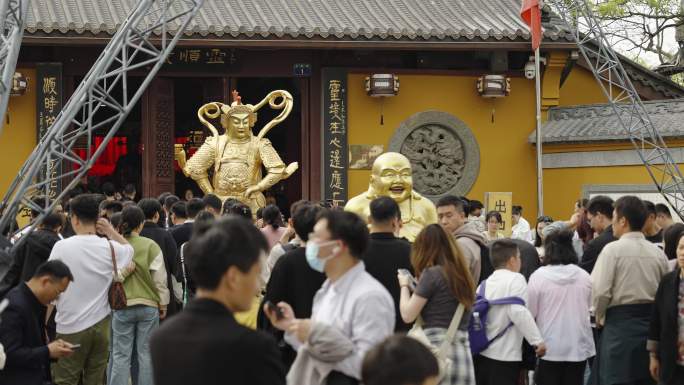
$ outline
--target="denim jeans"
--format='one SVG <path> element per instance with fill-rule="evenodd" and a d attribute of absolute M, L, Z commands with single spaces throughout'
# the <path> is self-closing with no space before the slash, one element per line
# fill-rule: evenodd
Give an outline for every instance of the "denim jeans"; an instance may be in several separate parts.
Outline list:
<path fill-rule="evenodd" d="M 136 359 L 139 367 L 137 385 L 153 385 L 153 379 L 149 345 L 149 339 L 153 330 L 159 325 L 159 312 L 157 308 L 148 306 L 134 306 L 125 309 L 115 311 L 112 320 L 112 366 L 111 375 L 108 385 L 128 385 L 131 374 L 131 361 Z M 132 357 L 134 342 L 138 357 Z"/>

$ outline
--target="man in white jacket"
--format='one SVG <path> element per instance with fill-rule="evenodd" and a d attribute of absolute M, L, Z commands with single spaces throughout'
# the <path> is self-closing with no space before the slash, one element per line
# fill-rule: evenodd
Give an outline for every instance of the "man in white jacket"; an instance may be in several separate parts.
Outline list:
<path fill-rule="evenodd" d="M 512 208 L 512 221 L 513 225 L 511 238 L 523 240 L 528 242 L 534 244 L 534 234 L 531 229 L 529 222 L 524 218 L 522 216 L 523 207 L 514 205 Z"/>

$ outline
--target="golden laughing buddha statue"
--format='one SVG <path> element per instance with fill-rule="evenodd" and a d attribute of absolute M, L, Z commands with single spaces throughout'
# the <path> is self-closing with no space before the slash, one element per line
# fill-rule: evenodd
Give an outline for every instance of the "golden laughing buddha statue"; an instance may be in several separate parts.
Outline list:
<path fill-rule="evenodd" d="M 410 162 L 403 154 L 392 152 L 381 154 L 373 163 L 369 187 L 367 191 L 349 200 L 344 210 L 353 212 L 367 220 L 370 214 L 370 204 L 372 200 L 380 196 L 388 196 L 394 199 L 400 207 L 402 218 L 402 227 L 400 235 L 413 242 L 420 231 L 428 224 L 437 223 L 437 215 L 435 205 L 428 199 L 413 190 L 412 171 Z"/>
<path fill-rule="evenodd" d="M 230 106 L 219 102 L 208 103 L 199 108 L 197 115 L 201 123 L 207 127 L 212 134 L 191 158 L 186 162 L 186 155 L 181 145 L 177 146 L 174 155 L 185 175 L 194 179 L 204 193 L 213 193 L 223 200 L 234 198 L 248 205 L 255 214 L 257 209 L 265 206 L 265 198 L 262 192 L 280 181 L 289 177 L 299 168 L 296 162 L 286 166 L 268 139 L 263 138 L 270 129 L 284 120 L 292 110 L 293 98 L 289 92 L 281 90 L 272 92 L 257 105 L 243 105 L 237 91 L 233 91 L 233 102 Z M 257 135 L 253 134 L 252 130 L 257 120 L 257 111 L 268 103 L 271 108 L 284 111 L 263 127 Z M 220 134 L 209 120 L 219 118 L 225 133 Z M 213 182 L 209 181 L 209 170 L 213 166 Z M 262 178 L 262 165 L 266 170 L 266 175 Z"/>

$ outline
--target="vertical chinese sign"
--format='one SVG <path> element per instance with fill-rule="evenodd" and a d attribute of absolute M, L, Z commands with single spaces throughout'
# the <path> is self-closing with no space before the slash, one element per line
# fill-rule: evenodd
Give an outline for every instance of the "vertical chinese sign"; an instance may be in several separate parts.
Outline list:
<path fill-rule="evenodd" d="M 323 158 L 323 196 L 325 201 L 330 203 L 334 206 L 344 206 L 347 200 L 347 178 L 348 152 L 347 125 L 347 71 L 342 69 L 323 69 L 322 73 L 323 99 L 323 144 L 322 148 Z"/>
<path fill-rule="evenodd" d="M 37 98 L 36 102 L 37 110 L 36 118 L 37 136 L 37 141 L 40 141 L 45 135 L 50 126 L 54 123 L 58 115 L 62 108 L 63 88 L 62 79 L 62 67 L 61 63 L 37 63 L 36 68 L 36 74 L 37 78 L 36 85 L 37 89 L 36 92 Z M 48 159 L 47 165 L 46 169 L 42 170 L 40 176 L 41 180 L 49 179 L 51 181 L 46 187 L 44 194 L 51 198 L 57 197 L 61 189 L 61 182 L 56 178 L 61 172 L 61 164 L 56 160 Z"/>
<path fill-rule="evenodd" d="M 512 232 L 512 192 L 487 192 L 485 195 L 485 206 L 486 212 L 492 211 L 496 211 L 500 213 L 503 221 L 499 229 L 506 237 L 510 237 Z"/>

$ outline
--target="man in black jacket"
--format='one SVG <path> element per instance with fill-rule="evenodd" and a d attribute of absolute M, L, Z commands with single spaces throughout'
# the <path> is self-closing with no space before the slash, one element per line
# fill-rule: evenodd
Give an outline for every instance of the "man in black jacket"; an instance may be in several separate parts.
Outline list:
<path fill-rule="evenodd" d="M 182 385 L 193 384 L 216 385 L 229 383 L 233 385 L 285 385 L 285 375 L 275 341 L 269 336 L 259 331 L 254 331 L 237 323 L 232 314 L 249 310 L 258 288 L 261 265 L 260 256 L 268 247 L 265 238 L 250 222 L 240 218 L 226 218 L 215 223 L 205 232 L 188 244 L 187 249 L 190 272 L 198 287 L 196 299 L 189 303 L 185 310 L 161 325 L 151 338 L 151 351 L 155 384 Z"/>
<path fill-rule="evenodd" d="M 397 277 L 398 269 L 405 269 L 413 274 L 413 268 L 410 261 L 411 247 L 409 242 L 405 239 L 396 237 L 401 227 L 401 214 L 399 206 L 392 198 L 384 196 L 374 199 L 370 204 L 370 240 L 365 255 L 363 259 L 366 267 L 366 271 L 382 284 L 392 296 L 395 304 L 396 317 L 395 322 L 395 331 L 406 333 L 412 326 L 403 322 L 399 309 L 400 289 Z"/>
<path fill-rule="evenodd" d="M 613 206 L 614 202 L 610 197 L 604 196 L 596 196 L 590 200 L 587 209 L 587 217 L 592 228 L 599 236 L 588 242 L 588 243 L 581 260 L 579 266 L 591 274 L 595 265 L 599 255 L 603 249 L 607 244 L 616 240 L 613 234 L 612 228 Z"/>
<path fill-rule="evenodd" d="M 684 355 L 681 336 L 683 327 L 679 320 L 682 316 L 679 304 L 681 300 L 681 284 L 683 272 L 684 258 L 678 257 L 678 268 L 663 277 L 659 285 L 655 298 L 654 306 L 650 324 L 649 334 L 647 345 L 650 355 L 650 371 L 653 379 L 664 385 L 677 385 L 684 384 L 684 366 L 677 364 Z"/>
<path fill-rule="evenodd" d="M 194 198 L 187 202 L 188 203 L 180 202 L 176 203 L 172 208 L 172 218 L 175 226 L 170 230 L 171 234 L 176 242 L 177 248 L 180 248 L 182 244 L 190 240 L 193 232 L 194 221 L 198 213 L 204 209 L 204 204 L 202 200 L 198 198 Z"/>
<path fill-rule="evenodd" d="M 313 270 L 306 261 L 305 247 L 309 234 L 313 232 L 318 214 L 323 210 L 319 205 L 305 204 L 297 208 L 292 218 L 295 232 L 302 241 L 302 245 L 286 253 L 278 259 L 273 269 L 267 285 L 263 301 L 269 301 L 275 305 L 282 301 L 291 305 L 297 318 L 309 318 L 312 312 L 313 298 L 322 285 L 326 278 L 324 274 Z M 286 369 L 290 366 L 296 357 L 296 353 L 287 343 L 282 343 L 282 354 Z M 264 314 L 260 311 L 259 318 L 259 324 L 274 334 L 280 341 L 283 337 L 283 333 L 271 327 Z"/>
<path fill-rule="evenodd" d="M 180 265 L 177 256 L 177 247 L 174 239 L 170 233 L 158 225 L 159 219 L 162 214 L 162 207 L 157 199 L 146 198 L 141 200 L 138 204 L 145 216 L 145 220 L 143 228 L 139 235 L 153 240 L 158 244 L 162 251 L 167 275 L 167 286 L 170 290 L 170 300 L 167 310 L 167 317 L 172 315 L 180 311 L 179 303 L 181 299 L 175 298 L 173 288 L 173 277 L 176 277 L 176 282 L 181 282 Z"/>
<path fill-rule="evenodd" d="M 39 227 L 31 233 L 23 236 L 27 237 L 21 245 L 12 251 L 12 261 L 9 269 L 7 273 L 0 282 L 0 298 L 7 294 L 12 288 L 18 285 L 22 282 L 28 281 L 34 274 L 37 268 L 48 259 L 55 243 L 60 240 L 59 232 L 64 223 L 63 213 L 53 212 L 47 215 Z"/>
<path fill-rule="evenodd" d="M 213 194 L 206 194 L 202 199 L 203 204 L 204 202 L 205 209 L 211 213 L 217 218 L 221 217 L 222 213 L 223 203 L 219 197 Z"/>
<path fill-rule="evenodd" d="M 49 261 L 39 266 L 33 276 L 28 282 L 20 284 L 8 293 L 9 306 L 2 315 L 2 321 L 0 325 L 0 342 L 4 347 L 7 357 L 5 369 L 0 370 L 0 383 L 4 385 L 43 385 L 51 382 L 50 367 L 50 359 L 56 359 L 68 356 L 73 353 L 73 346 L 67 342 L 58 340 L 48 344 L 46 339 L 45 324 L 46 306 L 57 298 L 60 294 L 66 290 L 73 277 L 68 267 L 62 261 Z"/>

